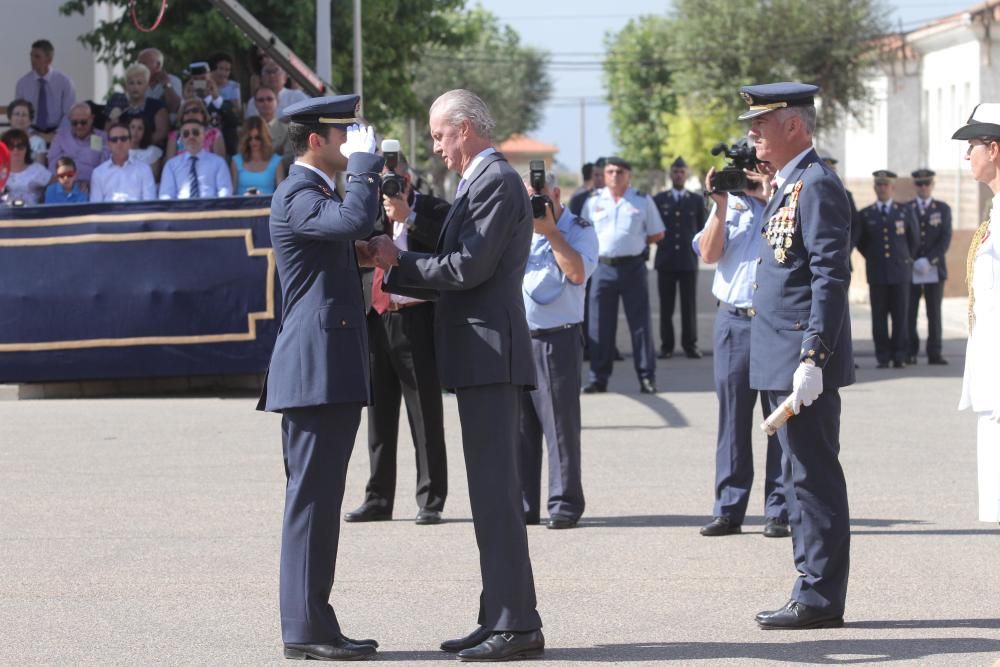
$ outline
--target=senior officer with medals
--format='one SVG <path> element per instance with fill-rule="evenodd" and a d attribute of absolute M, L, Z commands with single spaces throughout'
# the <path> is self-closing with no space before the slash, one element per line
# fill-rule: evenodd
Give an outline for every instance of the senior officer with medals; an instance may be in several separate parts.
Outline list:
<path fill-rule="evenodd" d="M 280 613 L 286 659 L 356 660 L 374 656 L 378 644 L 373 640 L 352 640 L 344 636 L 329 600 L 336 566 L 340 515 L 348 463 L 360 423 L 362 407 L 369 403 L 370 392 L 367 339 L 359 263 L 371 263 L 366 242 L 378 213 L 380 172 L 384 160 L 376 154 L 372 129 L 356 123 L 357 94 L 303 100 L 282 112 L 297 159 L 273 195 L 269 227 L 282 293 L 282 317 L 258 409 L 282 413 L 282 441 L 287 482 L 280 563 Z M 337 196 L 334 179 L 341 170 L 347 173 L 345 197 Z"/>
<path fill-rule="evenodd" d="M 799 573 L 789 601 L 780 609 L 758 613 L 755 620 L 763 629 L 800 629 L 842 626 L 848 578 L 850 533 L 846 484 L 839 460 L 840 403 L 839 388 L 855 382 L 848 307 L 850 207 L 845 191 L 838 177 L 822 162 L 812 145 L 816 114 L 814 100 L 818 87 L 799 83 L 774 83 L 741 88 L 741 94 L 750 107 L 740 118 L 752 120 L 748 136 L 754 143 L 758 159 L 769 162 L 776 171 L 775 192 L 764 212 L 765 225 L 751 312 L 750 386 L 764 393 L 771 412 L 787 401 L 794 415 L 778 432 L 783 458 L 785 492 L 789 507 L 795 566 Z"/>

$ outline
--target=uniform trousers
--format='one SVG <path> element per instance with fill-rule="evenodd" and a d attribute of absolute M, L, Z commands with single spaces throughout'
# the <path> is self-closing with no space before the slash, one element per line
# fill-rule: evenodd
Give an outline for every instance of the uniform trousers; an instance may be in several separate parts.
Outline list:
<path fill-rule="evenodd" d="M 524 387 L 510 384 L 492 384 L 455 388 L 461 426 L 471 508 L 481 567 L 482 585 L 478 623 L 491 631 L 529 631 L 541 628 L 541 620 L 536 608 L 536 599 L 522 506 L 522 489 L 518 473 L 517 455 L 520 403 Z"/>
<path fill-rule="evenodd" d="M 360 423 L 362 403 L 342 403 L 284 410 L 282 420 L 282 437 L 286 479 L 285 509 L 283 518 L 279 588 L 282 636 L 285 643 L 328 643 L 341 637 L 341 630 L 330 600 L 337 557 L 341 512 L 348 464 Z"/>
<path fill-rule="evenodd" d="M 1000 424 L 990 419 L 989 413 L 981 413 L 978 420 L 977 437 L 978 484 L 979 498 L 979 520 L 986 522 L 1000 522 Z"/>
<path fill-rule="evenodd" d="M 548 462 L 548 510 L 550 515 L 578 520 L 585 508 L 581 471 L 581 410 L 580 405 L 582 350 L 580 325 L 574 325 L 567 329 L 532 337 L 532 350 L 537 378 L 537 389 L 521 393 L 520 438 L 519 464 L 523 491 L 523 509 L 525 516 L 534 521 L 539 518 L 543 436 L 547 446 Z"/>
<path fill-rule="evenodd" d="M 599 263 L 590 281 L 590 303 L 588 335 L 588 352 L 590 356 L 590 381 L 606 385 L 613 368 L 618 317 L 618 307 L 619 299 L 623 303 L 632 343 L 635 370 L 639 378 L 655 379 L 656 361 L 649 303 L 649 293 L 645 260 L 641 256 L 613 266 L 603 263 Z"/>
<path fill-rule="evenodd" d="M 877 361 L 881 363 L 896 362 L 904 362 L 908 354 L 908 324 L 907 314 L 910 298 L 910 282 L 892 285 L 869 285 L 872 317 L 872 329 Z M 892 321 L 891 338 L 889 331 L 889 321 L 890 317 Z"/>
<path fill-rule="evenodd" d="M 683 271 L 674 271 L 663 269 L 657 271 L 659 301 L 660 305 L 660 326 L 661 348 L 664 352 L 673 352 L 675 345 L 673 321 L 677 291 L 680 291 L 680 312 L 681 346 L 686 351 L 697 350 L 697 323 L 696 296 L 697 270 Z"/>
<path fill-rule="evenodd" d="M 809 406 L 805 406 L 777 432 L 783 452 L 784 483 L 793 543 L 794 564 L 799 575 L 793 588 L 791 599 L 838 616 L 844 613 L 849 572 L 850 530 L 846 483 L 839 459 L 839 441 L 841 402 L 838 390 L 828 388 Z M 768 411 L 773 411 L 788 397 L 788 391 L 766 391 Z"/>
<path fill-rule="evenodd" d="M 926 351 L 928 358 L 939 358 L 942 354 L 942 314 L 943 280 L 936 283 L 914 284 L 910 286 L 908 313 L 908 348 L 909 356 L 918 356 L 920 349 L 920 341 L 917 329 L 918 314 L 920 301 L 923 295 L 928 325 L 928 335 L 926 343 Z"/>
<path fill-rule="evenodd" d="M 753 415 L 759 392 L 750 387 L 749 377 L 751 317 L 722 303 L 717 312 L 714 329 L 713 358 L 715 388 L 719 402 L 718 430 L 716 456 L 715 497 L 713 516 L 729 518 L 734 524 L 743 524 L 754 477 L 752 446 L 752 435 L 756 427 Z M 768 437 L 764 481 L 765 502 L 764 515 L 787 523 L 788 517 L 783 480 L 782 453 L 777 434 Z M 763 396 L 760 408 L 764 417 L 768 414 Z"/>

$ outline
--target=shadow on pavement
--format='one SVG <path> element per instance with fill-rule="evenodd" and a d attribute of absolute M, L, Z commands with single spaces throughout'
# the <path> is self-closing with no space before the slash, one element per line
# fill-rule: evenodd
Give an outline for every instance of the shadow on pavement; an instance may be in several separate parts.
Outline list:
<path fill-rule="evenodd" d="M 579 527 L 700 527 L 711 520 L 711 515 L 636 515 L 597 517 L 582 517 L 579 523 Z M 894 519 L 873 519 L 861 518 L 851 520 L 852 529 L 862 526 L 871 527 L 888 527 L 898 525 L 930 525 L 923 520 Z M 765 520 L 763 516 L 750 515 L 745 517 L 744 524 L 758 525 L 763 526 Z M 914 534 L 921 533 L 934 534 L 933 531 L 896 531 L 886 530 L 884 534 Z M 980 534 L 1000 531 L 971 531 Z M 853 530 L 853 532 L 867 533 L 870 531 L 861 531 Z M 962 531 L 946 531 L 947 533 L 954 532 L 958 533 Z"/>
<path fill-rule="evenodd" d="M 848 622 L 844 626 L 853 629 L 936 629 L 959 628 L 992 629 L 1000 629 L 1000 619 L 994 618 L 979 618 L 975 619 L 924 619 L 902 620 L 883 620 Z"/>

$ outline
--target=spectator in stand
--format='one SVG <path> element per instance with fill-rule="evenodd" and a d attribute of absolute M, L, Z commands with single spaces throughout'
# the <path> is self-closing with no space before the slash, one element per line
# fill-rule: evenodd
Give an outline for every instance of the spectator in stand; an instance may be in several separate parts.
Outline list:
<path fill-rule="evenodd" d="M 191 118 L 182 122 L 180 131 L 185 150 L 166 162 L 163 171 L 159 194 L 160 199 L 180 199 L 226 197 L 232 195 L 232 180 L 226 161 L 217 155 L 203 149 L 204 124 L 196 118 Z"/>
<path fill-rule="evenodd" d="M 11 128 L 25 131 L 29 137 L 29 143 L 34 161 L 47 167 L 47 158 L 48 146 L 44 138 L 33 130 L 31 126 L 34 120 L 34 109 L 32 103 L 22 98 L 18 98 L 11 102 L 6 109 Z"/>
<path fill-rule="evenodd" d="M 219 52 L 212 55 L 208 61 L 211 68 L 211 78 L 215 83 L 218 90 L 223 99 L 231 104 L 235 113 L 240 114 L 242 110 L 242 100 L 240 83 L 231 78 L 233 62 L 232 57 L 225 53 Z"/>
<path fill-rule="evenodd" d="M 46 168 L 33 162 L 27 133 L 18 129 L 8 129 L 0 138 L 9 150 L 11 158 L 9 174 L 6 187 L 7 191 L 7 204 L 13 204 L 34 205 L 40 203 L 42 193 L 51 180 L 50 174 Z"/>
<path fill-rule="evenodd" d="M 149 165 L 154 175 L 154 179 L 158 182 L 161 169 L 163 152 L 159 147 L 152 144 L 150 140 L 150 132 L 141 116 L 130 118 L 128 124 L 131 140 L 129 155 L 132 159 Z"/>
<path fill-rule="evenodd" d="M 98 165 L 108 159 L 110 155 L 107 145 L 105 132 L 93 128 L 94 117 L 90 106 L 84 102 L 74 105 L 69 112 L 70 128 L 61 128 L 56 134 L 49 151 L 49 161 L 54 174 L 54 166 L 59 157 L 67 155 L 73 158 L 77 165 L 77 178 L 82 190 L 87 193 L 92 170 Z"/>
<path fill-rule="evenodd" d="M 208 113 L 203 102 L 195 97 L 184 101 L 179 120 L 178 127 L 188 120 L 193 119 L 198 120 L 206 129 L 203 136 L 203 149 L 214 153 L 220 157 L 226 158 L 225 144 L 220 129 L 210 125 Z M 185 144 L 180 136 L 177 130 L 169 132 L 165 156 L 166 161 L 185 151 Z"/>
<path fill-rule="evenodd" d="M 113 123 L 121 121 L 127 125 L 132 118 L 142 118 L 146 127 L 151 128 L 151 142 L 161 148 L 165 145 L 169 129 L 169 116 L 164 102 L 149 95 L 149 81 L 150 73 L 147 67 L 139 62 L 126 69 L 126 90 L 128 105 L 124 111 L 120 113 L 114 108 L 109 115 L 109 120 Z"/>
<path fill-rule="evenodd" d="M 56 131 L 77 99 L 73 83 L 68 77 L 51 67 L 55 49 L 49 40 L 41 39 L 31 45 L 30 57 L 32 70 L 17 81 L 15 91 L 15 97 L 27 100 L 32 104 L 35 111 L 34 127 L 38 132 L 47 133 Z"/>
<path fill-rule="evenodd" d="M 155 200 L 157 193 L 153 174 L 149 165 L 131 158 L 129 153 L 131 145 L 131 134 L 128 126 L 123 123 L 118 123 L 111 126 L 107 132 L 111 155 L 110 159 L 97 167 L 92 174 L 90 190 L 90 202 L 117 202 Z"/>
<path fill-rule="evenodd" d="M 184 86 L 184 105 L 191 99 L 199 99 L 204 103 L 207 115 L 207 126 L 219 128 L 222 134 L 225 149 L 224 158 L 234 154 L 238 151 L 239 130 L 240 120 L 232 104 L 222 98 L 214 79 L 210 75 L 210 68 L 208 62 L 196 62 L 189 65 L 190 77 Z"/>
<path fill-rule="evenodd" d="M 294 153 L 288 140 L 287 125 L 277 117 L 277 96 L 270 88 L 260 87 L 255 94 L 253 100 L 256 104 L 259 115 L 267 124 L 271 137 L 273 152 L 282 156 L 286 169 L 294 159 Z"/>
<path fill-rule="evenodd" d="M 244 121 L 239 153 L 234 156 L 231 165 L 232 180 L 235 186 L 235 194 L 249 194 L 272 195 L 276 186 L 285 178 L 285 171 L 281 156 L 274 153 L 267 124 L 259 117 L 251 117 Z"/>
<path fill-rule="evenodd" d="M 288 79 L 287 74 L 283 69 L 268 58 L 264 63 L 261 73 L 261 87 L 270 88 L 277 96 L 277 112 L 279 117 L 283 109 L 297 102 L 307 99 L 310 97 L 300 90 L 294 90 L 286 87 Z M 247 106 L 246 114 L 247 118 L 258 115 L 255 103 L 252 98 Z"/>
<path fill-rule="evenodd" d="M 89 201 L 87 194 L 80 191 L 76 181 L 76 165 L 72 158 L 64 156 L 57 160 L 55 173 L 57 181 L 49 184 L 45 191 L 44 198 L 44 204 L 85 203 Z"/>
<path fill-rule="evenodd" d="M 138 62 L 146 66 L 150 73 L 148 97 L 163 101 L 170 115 L 170 123 L 180 109 L 182 84 L 177 76 L 167 73 L 163 68 L 164 60 L 162 52 L 154 48 L 147 48 L 140 52 L 137 58 Z"/>

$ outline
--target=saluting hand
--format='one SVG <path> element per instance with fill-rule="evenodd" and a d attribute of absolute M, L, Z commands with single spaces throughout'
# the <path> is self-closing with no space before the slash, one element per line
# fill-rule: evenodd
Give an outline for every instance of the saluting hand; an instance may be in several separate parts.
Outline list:
<path fill-rule="evenodd" d="M 340 151 L 344 156 L 349 158 L 354 153 L 358 152 L 374 154 L 376 150 L 376 142 L 373 128 L 369 126 L 357 124 L 353 124 L 346 129 L 346 140 L 340 147 Z"/>

